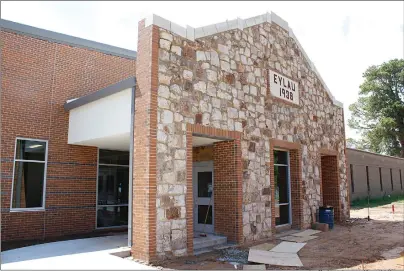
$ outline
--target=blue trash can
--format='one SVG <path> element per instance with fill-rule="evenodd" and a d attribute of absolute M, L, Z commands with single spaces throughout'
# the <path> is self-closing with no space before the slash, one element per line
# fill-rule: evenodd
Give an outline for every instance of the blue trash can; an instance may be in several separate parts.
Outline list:
<path fill-rule="evenodd" d="M 329 225 L 329 229 L 332 229 L 334 225 L 334 212 L 333 207 L 320 207 L 319 210 L 319 222 L 321 223 L 325 223 Z"/>

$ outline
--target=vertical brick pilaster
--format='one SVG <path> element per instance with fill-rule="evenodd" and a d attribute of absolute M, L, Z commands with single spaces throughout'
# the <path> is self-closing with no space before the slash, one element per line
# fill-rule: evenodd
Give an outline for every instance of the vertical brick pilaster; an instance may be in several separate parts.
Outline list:
<path fill-rule="evenodd" d="M 193 255 L 193 239 L 194 235 L 193 226 L 193 215 L 194 211 L 193 208 L 194 204 L 193 193 L 193 149 L 192 131 L 189 129 L 187 129 L 186 141 L 187 153 L 187 162 L 186 166 L 187 172 L 187 182 L 186 203 L 186 207 L 187 241 L 187 251 L 188 255 Z"/>
<path fill-rule="evenodd" d="M 292 228 L 296 228 L 298 229 L 303 228 L 303 202 L 302 204 L 303 196 L 302 177 L 301 158 L 301 154 L 300 149 L 295 149 L 289 151 L 290 159 L 290 168 L 291 194 L 292 216 Z"/>
<path fill-rule="evenodd" d="M 341 212 L 340 189 L 339 181 L 338 166 L 338 160 L 336 155 L 330 156 L 321 156 L 321 173 L 322 193 L 323 205 L 329 205 L 334 207 L 334 212 L 335 220 L 337 221 L 341 220 L 342 215 Z"/>
<path fill-rule="evenodd" d="M 214 143 L 213 151 L 214 171 L 214 225 L 215 233 L 226 235 L 229 241 L 241 242 L 242 238 L 242 186 L 240 181 L 241 179 L 241 162 L 240 139 L 220 142 Z"/>
<path fill-rule="evenodd" d="M 133 216 L 132 235 L 133 239 L 132 252 L 132 257 L 148 262 L 153 262 L 156 258 L 156 141 L 157 119 L 157 98 L 158 76 L 158 43 L 159 35 L 157 27 L 153 26 L 145 27 L 145 19 L 139 22 L 138 43 L 137 66 L 136 72 L 137 84 L 135 106 L 134 139 L 133 189 Z"/>

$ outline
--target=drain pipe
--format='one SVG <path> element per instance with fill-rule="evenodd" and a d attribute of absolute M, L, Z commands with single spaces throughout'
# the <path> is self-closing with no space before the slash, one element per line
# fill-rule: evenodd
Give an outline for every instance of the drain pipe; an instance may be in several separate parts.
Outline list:
<path fill-rule="evenodd" d="M 134 150 L 134 126 L 135 104 L 136 82 L 136 77 L 135 79 L 135 84 L 132 88 L 131 101 L 131 117 L 130 138 L 130 145 L 129 178 L 129 194 L 128 215 L 128 247 L 132 247 L 133 242 L 132 241 L 132 236 L 133 214 L 132 210 L 133 204 L 133 168 L 134 154 L 133 156 Z"/>

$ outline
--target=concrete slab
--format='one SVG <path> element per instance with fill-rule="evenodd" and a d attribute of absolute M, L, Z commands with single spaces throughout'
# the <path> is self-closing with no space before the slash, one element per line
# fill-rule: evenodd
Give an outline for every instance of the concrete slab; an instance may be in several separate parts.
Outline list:
<path fill-rule="evenodd" d="M 293 242 L 302 243 L 306 242 L 313 239 L 318 238 L 318 236 L 312 236 L 314 235 L 308 236 L 297 236 L 289 235 L 291 236 L 287 236 L 279 238 L 280 240 Z"/>
<path fill-rule="evenodd" d="M 298 230 L 286 230 L 288 231 L 282 232 L 275 234 L 275 238 L 279 239 L 281 237 L 287 236 L 289 235 L 293 235 L 291 234 L 302 232 Z"/>
<path fill-rule="evenodd" d="M 250 248 L 249 254 L 248 261 L 266 264 L 282 266 L 295 266 L 299 267 L 303 266 L 303 265 L 298 255 L 294 253 L 282 253 L 266 251 L 258 250 L 251 250 Z"/>
<path fill-rule="evenodd" d="M 281 242 L 280 244 L 270 250 L 271 252 L 290 253 L 297 253 L 300 249 L 304 247 L 306 243 L 285 242 Z"/>
<path fill-rule="evenodd" d="M 322 232 L 318 230 L 308 229 L 306 230 L 305 230 L 301 232 L 291 234 L 291 235 L 296 236 L 302 237 L 307 236 L 309 236 Z"/>
<path fill-rule="evenodd" d="M 261 264 L 257 265 L 243 265 L 243 270 L 266 270 L 266 268 L 265 264 Z"/>
<path fill-rule="evenodd" d="M 264 243 L 262 244 L 250 247 L 250 249 L 261 250 L 268 251 L 275 247 L 276 245 L 277 244 L 268 243 Z"/>
<path fill-rule="evenodd" d="M 118 235 L 103 237 L 81 239 L 49 243 L 5 251 L 1 253 L 2 259 L 1 270 L 53 270 L 57 269 L 72 270 L 157 270 L 155 268 L 115 256 L 110 254 L 125 254 L 128 249 L 127 244 L 127 234 L 123 235 Z"/>

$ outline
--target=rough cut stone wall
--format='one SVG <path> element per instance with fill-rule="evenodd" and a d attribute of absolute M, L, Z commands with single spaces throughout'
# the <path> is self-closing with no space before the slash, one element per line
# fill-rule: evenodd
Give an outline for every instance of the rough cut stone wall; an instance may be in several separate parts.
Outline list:
<path fill-rule="evenodd" d="M 204 125 L 227 130 L 243 132 L 242 144 L 243 174 L 243 234 L 245 242 L 271 236 L 271 207 L 267 203 L 271 201 L 270 195 L 262 190 L 270 188 L 269 159 L 269 139 L 273 138 L 302 144 L 303 209 L 304 225 L 308 226 L 311 221 L 311 211 L 320 205 L 320 148 L 337 150 L 340 154 L 339 169 L 342 212 L 347 215 L 347 186 L 344 147 L 343 109 L 333 105 L 322 85 L 287 32 L 275 24 L 266 23 L 241 30 L 234 30 L 199 39 L 195 43 L 160 29 L 159 54 L 157 156 L 157 252 L 160 257 L 186 254 L 186 221 L 185 217 L 186 169 L 186 123 L 200 123 Z M 299 83 L 300 99 L 300 106 L 293 106 L 271 98 L 267 85 L 268 68 L 280 73 Z"/>

